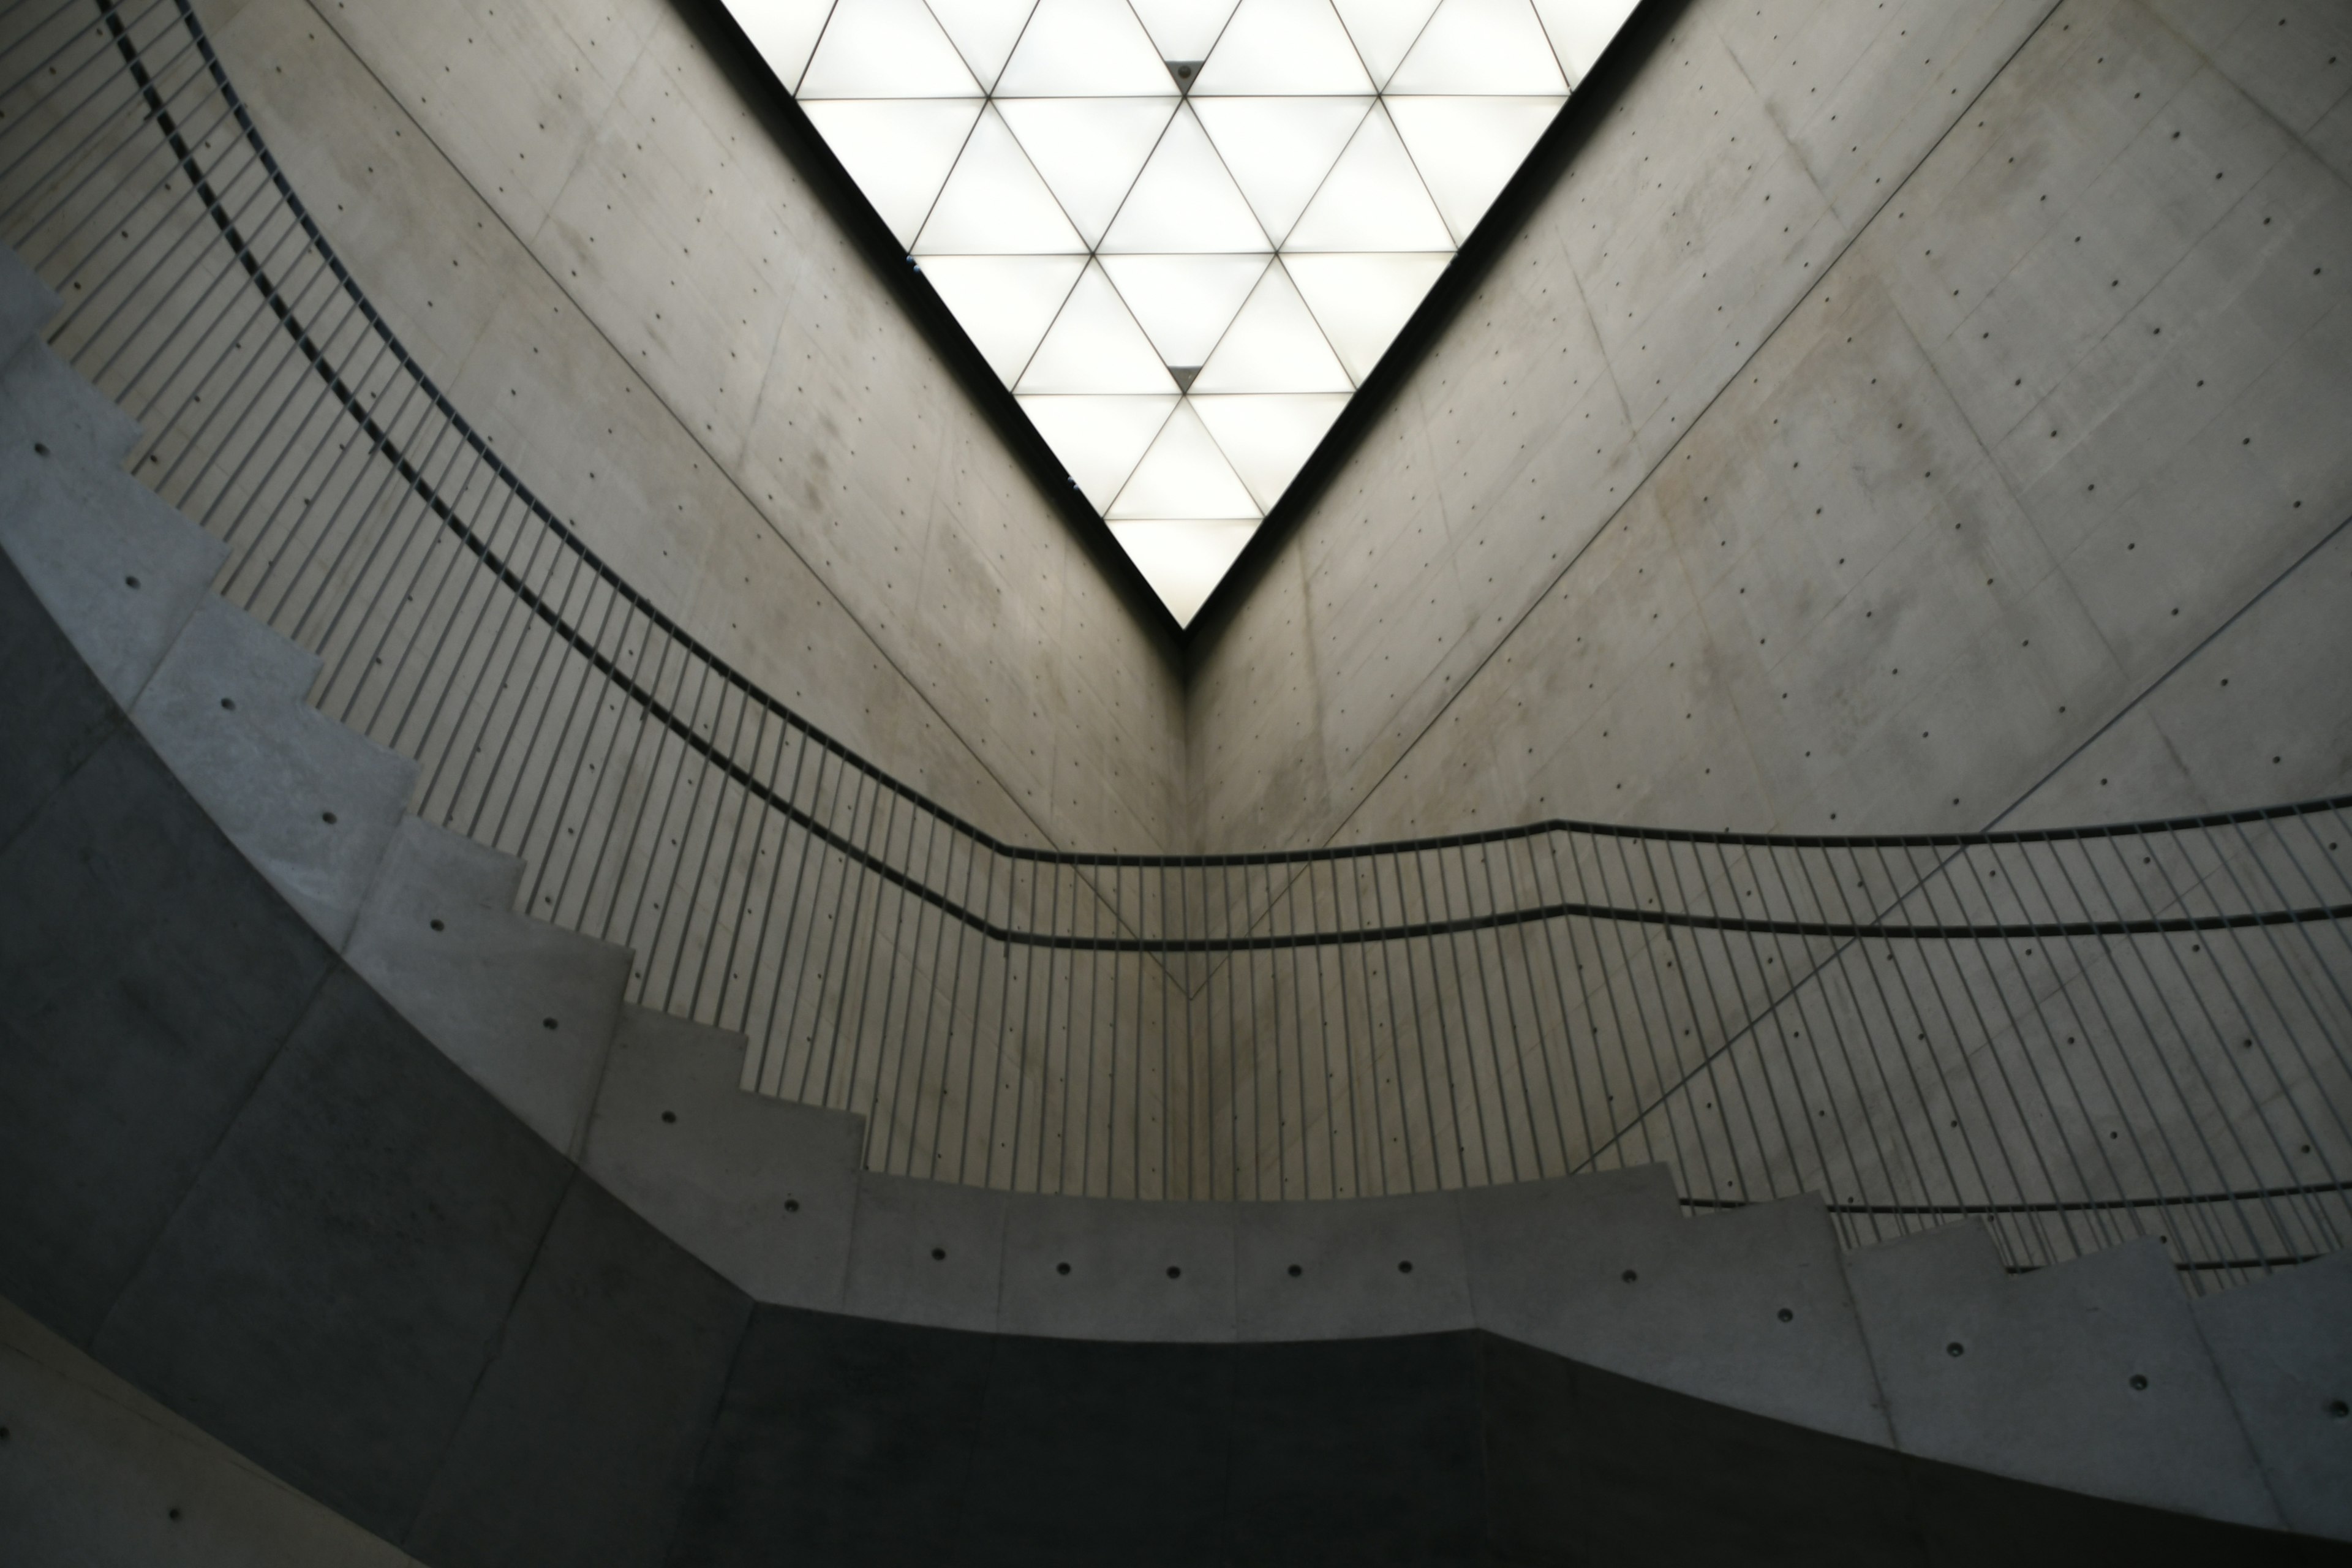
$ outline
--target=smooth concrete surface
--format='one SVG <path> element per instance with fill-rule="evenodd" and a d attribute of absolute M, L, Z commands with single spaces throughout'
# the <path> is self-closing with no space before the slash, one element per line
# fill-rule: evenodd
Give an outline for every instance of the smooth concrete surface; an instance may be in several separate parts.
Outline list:
<path fill-rule="evenodd" d="M 1922 1 L 1860 11 L 1832 0 L 1696 0 L 1663 12 L 1643 68 L 1207 647 L 1193 673 L 1189 754 L 1202 842 L 1234 849 L 1444 832 L 1548 816 L 1791 831 L 1974 829 L 2023 807 L 2078 748 L 2138 715 L 2147 742 L 2089 773 L 2051 822 L 2326 795 L 2352 777 L 2352 702 L 2330 649 L 2347 623 L 2345 572 L 2298 562 L 2352 513 L 2346 331 L 2352 24 L 2327 0 L 2253 9 L 2203 0 Z M 2191 674 L 2174 666 L 2221 630 L 2279 658 Z M 2197 721 L 2231 675 L 2227 722 Z"/>
<path fill-rule="evenodd" d="M 207 0 L 199 12 L 293 184 L 395 331 L 507 460 L 630 582 L 775 697 L 948 808 L 1019 842 L 1126 849 L 1181 847 L 1181 689 L 1174 664 L 1118 595 L 834 221 L 680 7 L 664 0 L 514 0 L 491 16 L 456 1 L 312 5 L 304 0 Z"/>
<path fill-rule="evenodd" d="M 572 1181 L 408 1538 L 413 1550 L 436 1564 L 490 1567 L 529 1561 L 659 1563 L 667 1559 L 672 1529 L 717 1410 L 751 1306 L 742 1295 L 586 1179 Z"/>
<path fill-rule="evenodd" d="M 2098 1495 L 2275 1529 L 2284 1521 L 2160 1246 L 2148 1238 L 2015 1279 L 2007 1276 L 1986 1232 L 1973 1222 L 1860 1251 L 1846 1268 L 1896 1445 L 1905 1452 Z"/>
<path fill-rule="evenodd" d="M 0 447 L 44 460 L 6 463 L 0 523 L 11 558 L 117 702 L 132 703 L 210 592 L 226 551 L 115 468 L 136 434 L 117 408 L 43 346 L 32 342 L 15 351 L 0 397 Z M 13 304 L 31 289 L 15 256 L 0 247 L 0 302 Z"/>
<path fill-rule="evenodd" d="M 1007 1209 L 1016 1199 L 1003 1191 L 869 1172 L 860 1173 L 842 1310 L 851 1315 L 899 1322 L 986 1332 L 998 1328 Z"/>
<path fill-rule="evenodd" d="M 859 1119 L 741 1091 L 744 1037 L 629 1006 L 614 1036 L 582 1167 L 666 1235 L 758 1300 L 831 1310 L 840 1307 L 849 1254 L 864 1126 Z"/>
<path fill-rule="evenodd" d="M 404 818 L 418 764 L 327 719 L 306 701 L 320 660 L 224 601 L 211 597 L 200 605 L 131 710 L 133 722 L 202 803 L 212 819 L 332 945 L 348 942 L 386 848 Z"/>
<path fill-rule="evenodd" d="M 37 1568 L 151 1564 L 160 1568 L 397 1568 L 417 1561 L 360 1529 L 251 1464 L 224 1444 L 172 1413 L 13 1306 L 0 1301 L 0 1419 L 7 1432 L 0 1455 L 0 1539 L 13 1562 Z"/>
<path fill-rule="evenodd" d="M 1661 1166 L 1555 1183 L 1521 1184 L 1467 1191 L 1460 1194 L 1472 1295 L 1482 1329 L 1632 1377 L 1753 1412 L 1864 1441 L 1886 1441 L 1886 1419 L 1847 1290 L 1835 1237 L 1817 1200 L 1795 1200 L 1689 1221 L 1680 1219 L 1670 1176 Z"/>
<path fill-rule="evenodd" d="M 576 1160 L 582 1151 L 609 1045 L 618 1023 L 631 962 L 629 952 L 513 912 L 522 863 L 415 817 L 399 823 L 344 951 L 347 962 L 408 1020 L 553 1147 Z"/>
<path fill-rule="evenodd" d="M 771 1562 L 781 1541 L 811 1561 L 845 1563 L 1614 1563 L 1969 1564 L 2225 1559 L 2265 1563 L 2343 1561 L 2344 1547 L 2040 1489 L 1732 1411 L 1475 1331 L 1273 1345 L 1129 1344 L 968 1334 L 761 1308 L 746 1336 L 677 1536 L 677 1560 L 718 1565 Z"/>
<path fill-rule="evenodd" d="M 1443 1331 L 1469 1327 L 1475 1321 L 1457 1194 L 1438 1193 L 1332 1204 L 1252 1203 L 1234 1205 L 1236 1336 L 1246 1342 L 1349 1339 Z"/>
<path fill-rule="evenodd" d="M 2352 1541 L 2352 1258 L 2341 1254 L 2195 1301 L 2193 1314 L 2289 1529 Z"/>
<path fill-rule="evenodd" d="M 328 979 L 110 1310 L 91 1347 L 101 1360 L 270 1469 L 379 1534 L 402 1537 L 471 1400 L 572 1173 L 567 1163 L 439 1055 L 347 970 Z"/>
<path fill-rule="evenodd" d="M 1133 1203 L 1111 1199 L 1067 1198 L 1035 1200 L 1020 1194 L 1009 1205 L 1005 1221 L 999 1330 L 1004 1333 L 1078 1339 L 1167 1342 L 1229 1342 L 1235 1338 L 1235 1205 L 1210 1203 Z"/>

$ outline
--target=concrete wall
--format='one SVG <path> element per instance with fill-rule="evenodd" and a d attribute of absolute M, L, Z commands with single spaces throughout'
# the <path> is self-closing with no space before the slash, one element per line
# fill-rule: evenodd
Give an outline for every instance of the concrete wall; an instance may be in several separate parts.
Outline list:
<path fill-rule="evenodd" d="M 1701 0 L 1652 9 L 1650 52 L 1632 84 L 1198 662 L 1190 719 L 1192 785 L 1203 841 L 1232 848 L 1433 833 L 1550 816 L 1791 831 L 1959 829 L 2252 804 L 2339 791 L 2352 775 L 2352 557 L 2336 531 L 2352 511 L 2352 15 L 2317 0 L 2251 10 L 2217 0 L 1919 0 L 1873 9 L 1832 0 Z"/>
<path fill-rule="evenodd" d="M 1166 650 L 1087 556 L 668 0 L 514 0 L 491 11 L 450 1 L 313 5 L 305 0 L 208 0 L 199 10 L 294 184 L 394 330 L 512 466 L 636 586 L 767 689 L 949 808 L 1018 842 L 1139 849 L 1168 847 L 1180 816 L 1180 687 Z"/>

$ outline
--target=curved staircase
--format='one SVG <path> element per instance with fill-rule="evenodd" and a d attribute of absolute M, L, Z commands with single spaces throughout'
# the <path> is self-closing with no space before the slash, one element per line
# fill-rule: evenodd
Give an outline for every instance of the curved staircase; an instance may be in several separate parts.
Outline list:
<path fill-rule="evenodd" d="M 55 300 L 12 256 L 0 262 L 0 1291 L 97 1362 L 247 1459 L 425 1563 L 1121 1562 L 2052 1561 L 2199 1548 L 2249 1561 L 2352 1561 L 2352 1265 L 2339 1255 L 2191 1302 L 2154 1239 L 2015 1276 L 1973 1221 L 1849 1254 L 1812 1196 L 1686 1218 L 1664 1166 L 1395 1197 L 1292 1203 L 1152 1203 L 1006 1193 L 862 1170 L 859 1119 L 744 1091 L 744 1039 L 625 1004 L 630 953 L 513 912 L 522 864 L 405 814 L 415 766 L 309 707 L 316 659 L 210 594 L 223 549 L 121 469 L 137 431 L 40 342 Z M 4 1492 L 34 1562 L 104 1533 L 65 1499 Z M 47 1436 L 20 1418 L 0 1471 Z"/>

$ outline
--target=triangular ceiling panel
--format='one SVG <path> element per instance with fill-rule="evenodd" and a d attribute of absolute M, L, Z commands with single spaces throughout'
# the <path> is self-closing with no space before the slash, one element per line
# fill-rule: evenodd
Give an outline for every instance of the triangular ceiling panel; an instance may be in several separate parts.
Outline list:
<path fill-rule="evenodd" d="M 1177 390 L 1166 366 L 1097 263 L 1089 263 L 1014 386 L 1017 392 L 1045 394 L 1170 394 Z"/>
<path fill-rule="evenodd" d="M 1176 407 L 1106 515 L 1114 520 L 1152 520 L 1172 518 L 1193 520 L 1256 521 L 1263 513 L 1188 400 Z"/>
<path fill-rule="evenodd" d="M 1204 363 L 1271 263 L 1268 255 L 1104 256 L 1101 263 L 1166 364 L 1197 370 Z"/>
<path fill-rule="evenodd" d="M 1438 0 L 1334 0 L 1336 7 L 1376 86 L 1383 89 L 1417 39 L 1435 8 Z"/>
<path fill-rule="evenodd" d="M 805 107 L 810 119 L 903 246 L 912 245 L 967 141 L 983 104 L 979 98 L 811 100 Z"/>
<path fill-rule="evenodd" d="M 993 106 L 984 109 L 916 242 L 915 255 L 1082 253 L 1088 249 Z"/>
<path fill-rule="evenodd" d="M 1273 249 L 1247 201 L 1189 107 L 1178 110 L 1101 242 L 1102 250 L 1132 254 L 1241 253 Z"/>
<path fill-rule="evenodd" d="M 1200 394 L 1350 392 L 1352 381 L 1280 263 L 1270 268 L 1202 367 L 1192 389 Z"/>
<path fill-rule="evenodd" d="M 1335 351 L 1359 384 L 1366 378 L 1451 260 L 1451 252 L 1360 254 L 1293 254 L 1285 258 L 1286 267 Z"/>
<path fill-rule="evenodd" d="M 1167 128 L 1179 102 L 1172 93 L 1163 98 L 1010 99 L 999 100 L 1000 111 L 1070 219 L 1089 245 L 1098 245 Z"/>
<path fill-rule="evenodd" d="M 949 37 L 922 0 L 837 0 L 817 44 L 798 95 L 804 100 L 978 96 L 982 90 Z"/>
<path fill-rule="evenodd" d="M 1453 249 L 1454 240 L 1384 108 L 1375 105 L 1287 237 L 1286 249 L 1297 251 L 1423 251 Z"/>
<path fill-rule="evenodd" d="M 1109 530 L 1180 624 L 1189 624 L 1244 548 L 1259 525 L 1257 521 L 1111 521 Z"/>
<path fill-rule="evenodd" d="M 1632 10 L 1635 0 L 727 0 L 747 34 L 816 127 L 1180 623 L 1190 619 L 1319 443 Z"/>
<path fill-rule="evenodd" d="M 1082 255 L 938 256 L 922 262 L 922 270 L 1005 385 L 1016 383 L 1069 295 L 1087 260 Z"/>
<path fill-rule="evenodd" d="M 1178 398 L 1172 393 L 1157 395 L 1024 395 L 1017 400 L 1047 443 L 1063 460 L 1075 483 L 1097 511 L 1107 511 L 1176 405 Z"/>
<path fill-rule="evenodd" d="M 1563 98 L 1447 97 L 1392 97 L 1386 105 L 1420 175 L 1457 242 L 1466 237 L 1556 115 Z"/>
<path fill-rule="evenodd" d="M 1161 56 L 1125 0 L 1041 0 L 993 90 L 1001 97 L 1092 97 L 1166 94 L 1172 85 Z"/>
<path fill-rule="evenodd" d="M 1192 405 L 1260 506 L 1270 508 L 1289 485 L 1349 400 L 1347 392 L 1281 395 L 1201 395 Z"/>
<path fill-rule="evenodd" d="M 1535 7 L 1552 44 L 1556 57 L 1573 86 L 1580 83 L 1630 16 L 1639 0 L 1535 0 Z"/>
<path fill-rule="evenodd" d="M 1530 0 L 1443 0 L 1385 89 L 1391 95 L 1464 94 L 1476 96 L 1566 94 L 1567 86 Z"/>
<path fill-rule="evenodd" d="M 1233 14 L 1236 0 L 1129 0 L 1133 9 L 1165 61 L 1201 61 L 1207 58 Z"/>
<path fill-rule="evenodd" d="M 983 86 L 993 87 L 1035 5 L 1036 0 L 927 0 L 928 5 L 962 57 L 964 62 Z"/>
<path fill-rule="evenodd" d="M 1372 100 L 1367 97 L 1297 97 L 1290 98 L 1196 98 L 1192 106 L 1204 130 L 1266 233 L 1278 245 L 1283 242 L 1364 119 Z"/>
<path fill-rule="evenodd" d="M 833 0 L 730 0 L 730 9 L 751 42 L 787 89 L 798 93 L 805 68 L 832 7 Z"/>
<path fill-rule="evenodd" d="M 1368 95 L 1374 88 L 1347 32 L 1328 0 L 1243 0 L 1202 67 L 1195 92 L 1212 95 Z"/>

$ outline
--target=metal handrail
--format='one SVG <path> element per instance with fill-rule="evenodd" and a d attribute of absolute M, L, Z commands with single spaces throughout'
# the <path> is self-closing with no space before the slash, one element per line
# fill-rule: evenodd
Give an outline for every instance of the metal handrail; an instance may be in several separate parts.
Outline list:
<path fill-rule="evenodd" d="M 527 488 L 401 343 L 302 205 L 186 0 L 17 0 L 0 8 L 0 233 L 66 300 L 51 344 L 143 424 L 134 470 L 230 548 L 221 592 L 321 658 L 320 710 L 419 761 L 418 812 L 529 863 L 521 909 L 635 950 L 632 999 L 749 1035 L 746 1087 L 863 1113 L 874 1168 L 1002 1186 L 1138 1197 L 1326 1196 L 1426 1190 L 1666 1161 L 1695 1212 L 1819 1192 L 1856 1244 L 1968 1214 L 1987 1216 L 2013 1267 L 2034 1267 L 2133 1235 L 2159 1235 L 2192 1281 L 2220 1282 L 2335 1249 L 2350 1226 L 2352 889 L 2338 850 L 2352 797 L 2128 825 L 1976 834 L 1798 836 L 1668 830 L 1559 821 L 1396 842 L 1229 855 L 1086 854 L 1005 843 L 908 787 L 757 687 L 635 588 Z"/>

